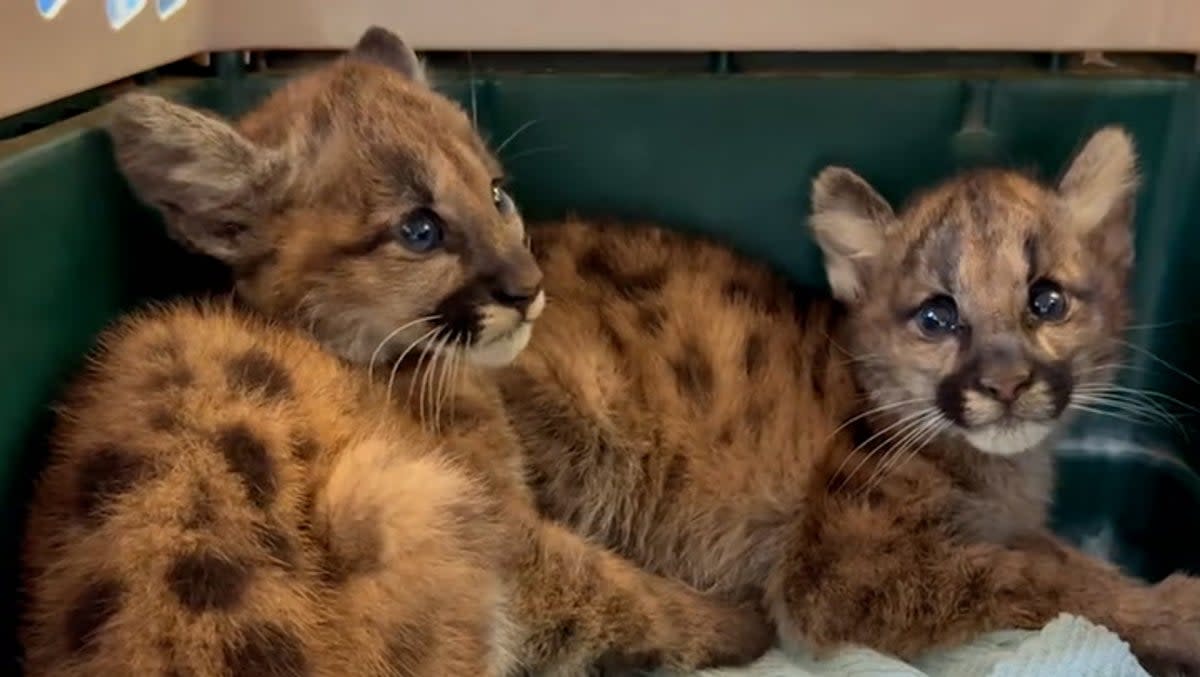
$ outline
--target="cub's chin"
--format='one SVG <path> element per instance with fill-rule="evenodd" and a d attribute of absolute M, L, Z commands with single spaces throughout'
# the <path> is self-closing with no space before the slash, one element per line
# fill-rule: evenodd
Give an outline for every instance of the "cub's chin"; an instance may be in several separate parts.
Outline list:
<path fill-rule="evenodd" d="M 508 331 L 479 343 L 474 344 L 466 350 L 465 356 L 468 362 L 473 365 L 486 368 L 496 368 L 505 366 L 513 362 L 529 343 L 532 333 L 532 322 L 524 321 Z"/>
<path fill-rule="evenodd" d="M 1056 421 L 1037 421 L 1009 420 L 960 430 L 962 436 L 970 445 L 980 452 L 1000 456 L 1014 456 L 1038 447 L 1046 441 L 1057 428 Z"/>

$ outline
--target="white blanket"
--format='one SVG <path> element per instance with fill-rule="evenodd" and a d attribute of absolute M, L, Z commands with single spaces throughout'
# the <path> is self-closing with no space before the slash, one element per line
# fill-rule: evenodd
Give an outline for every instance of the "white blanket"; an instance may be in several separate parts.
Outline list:
<path fill-rule="evenodd" d="M 992 633 L 966 645 L 932 653 L 913 663 L 908 664 L 867 649 L 844 650 L 821 661 L 803 655 L 787 654 L 780 650 L 772 651 L 754 664 L 743 668 L 702 671 L 692 677 L 824 677 L 836 675 L 876 677 L 1149 677 L 1136 661 L 1127 644 L 1113 633 L 1080 617 L 1063 614 L 1039 631 L 1009 631 Z"/>

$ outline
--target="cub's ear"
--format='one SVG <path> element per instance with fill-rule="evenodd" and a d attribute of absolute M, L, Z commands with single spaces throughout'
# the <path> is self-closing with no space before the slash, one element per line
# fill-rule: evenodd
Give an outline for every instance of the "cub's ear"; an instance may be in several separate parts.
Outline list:
<path fill-rule="evenodd" d="M 373 62 L 386 66 L 421 84 L 428 84 L 428 78 L 424 67 L 415 53 L 397 34 L 379 26 L 372 26 L 366 30 L 354 47 L 347 53 L 350 58 Z"/>
<path fill-rule="evenodd" d="M 1128 218 L 1129 211 L 1138 183 L 1136 152 L 1131 136 L 1120 127 L 1111 126 L 1100 129 L 1092 135 L 1073 159 L 1057 187 L 1072 227 L 1082 234 L 1095 229 L 1114 217 Z"/>
<path fill-rule="evenodd" d="M 850 170 L 842 167 L 827 167 L 818 174 L 812 185 L 812 212 L 809 219 L 809 226 L 823 253 L 829 283 L 835 298 L 847 303 L 854 303 L 862 297 L 866 277 L 883 248 L 885 231 L 897 221 L 893 209 L 865 180 Z"/>
<path fill-rule="evenodd" d="M 1135 198 L 1139 182 L 1136 151 L 1131 136 L 1120 127 L 1108 126 L 1094 133 L 1071 162 L 1058 186 L 1064 225 L 1078 235 L 1086 238 L 1107 263 L 1125 269 L 1132 265 L 1133 257 L 1132 224 Z"/>
<path fill-rule="evenodd" d="M 108 127 L 119 167 L 140 199 L 162 212 L 172 237 L 191 247 L 233 266 L 263 254 L 268 244 L 256 228 L 283 189 L 287 170 L 281 153 L 258 147 L 222 120 L 156 96 L 131 93 L 114 102 Z"/>

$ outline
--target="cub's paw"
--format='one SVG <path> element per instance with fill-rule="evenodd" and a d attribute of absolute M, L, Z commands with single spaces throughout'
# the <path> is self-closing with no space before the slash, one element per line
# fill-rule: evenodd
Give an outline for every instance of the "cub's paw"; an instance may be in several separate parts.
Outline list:
<path fill-rule="evenodd" d="M 1200 579 L 1182 575 L 1172 575 L 1150 588 L 1150 618 L 1140 619 L 1137 630 L 1128 639 L 1139 661 L 1148 672 L 1156 677 L 1200 677 Z"/>
<path fill-rule="evenodd" d="M 744 666 L 761 657 L 772 647 L 776 638 L 776 631 L 764 612 L 756 605 L 725 605 L 706 599 L 690 616 L 660 619 L 666 629 L 665 636 L 660 635 L 660 646 L 650 650 L 608 654 L 599 664 L 594 674 L 609 677 L 636 675 L 665 675 L 684 674 L 710 668 Z"/>
<path fill-rule="evenodd" d="M 689 666 L 690 669 L 699 669 L 745 665 L 763 656 L 774 644 L 777 637 L 776 628 L 762 608 L 756 604 L 745 604 L 727 612 L 715 625 L 714 638 L 707 652 L 695 666 Z"/>

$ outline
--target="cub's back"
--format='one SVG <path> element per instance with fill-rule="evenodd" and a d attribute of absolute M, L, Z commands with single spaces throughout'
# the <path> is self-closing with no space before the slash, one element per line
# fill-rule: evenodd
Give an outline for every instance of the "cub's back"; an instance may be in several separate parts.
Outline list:
<path fill-rule="evenodd" d="M 506 403 L 526 444 L 543 508 L 628 553 L 649 551 L 653 569 L 723 571 L 733 568 L 702 565 L 706 557 L 769 561 L 771 539 L 730 532 L 749 522 L 786 524 L 795 511 L 796 486 L 809 482 L 813 463 L 795 458 L 822 449 L 833 431 L 831 423 L 849 412 L 855 397 L 845 355 L 828 335 L 839 309 L 827 300 L 795 294 L 781 276 L 713 242 L 652 227 L 570 221 L 538 227 L 532 232 L 534 250 L 543 269 L 549 303 L 529 348 L 502 377 Z M 697 573 L 697 583 L 716 584 Z M 694 500 L 679 501 L 683 491 Z"/>

